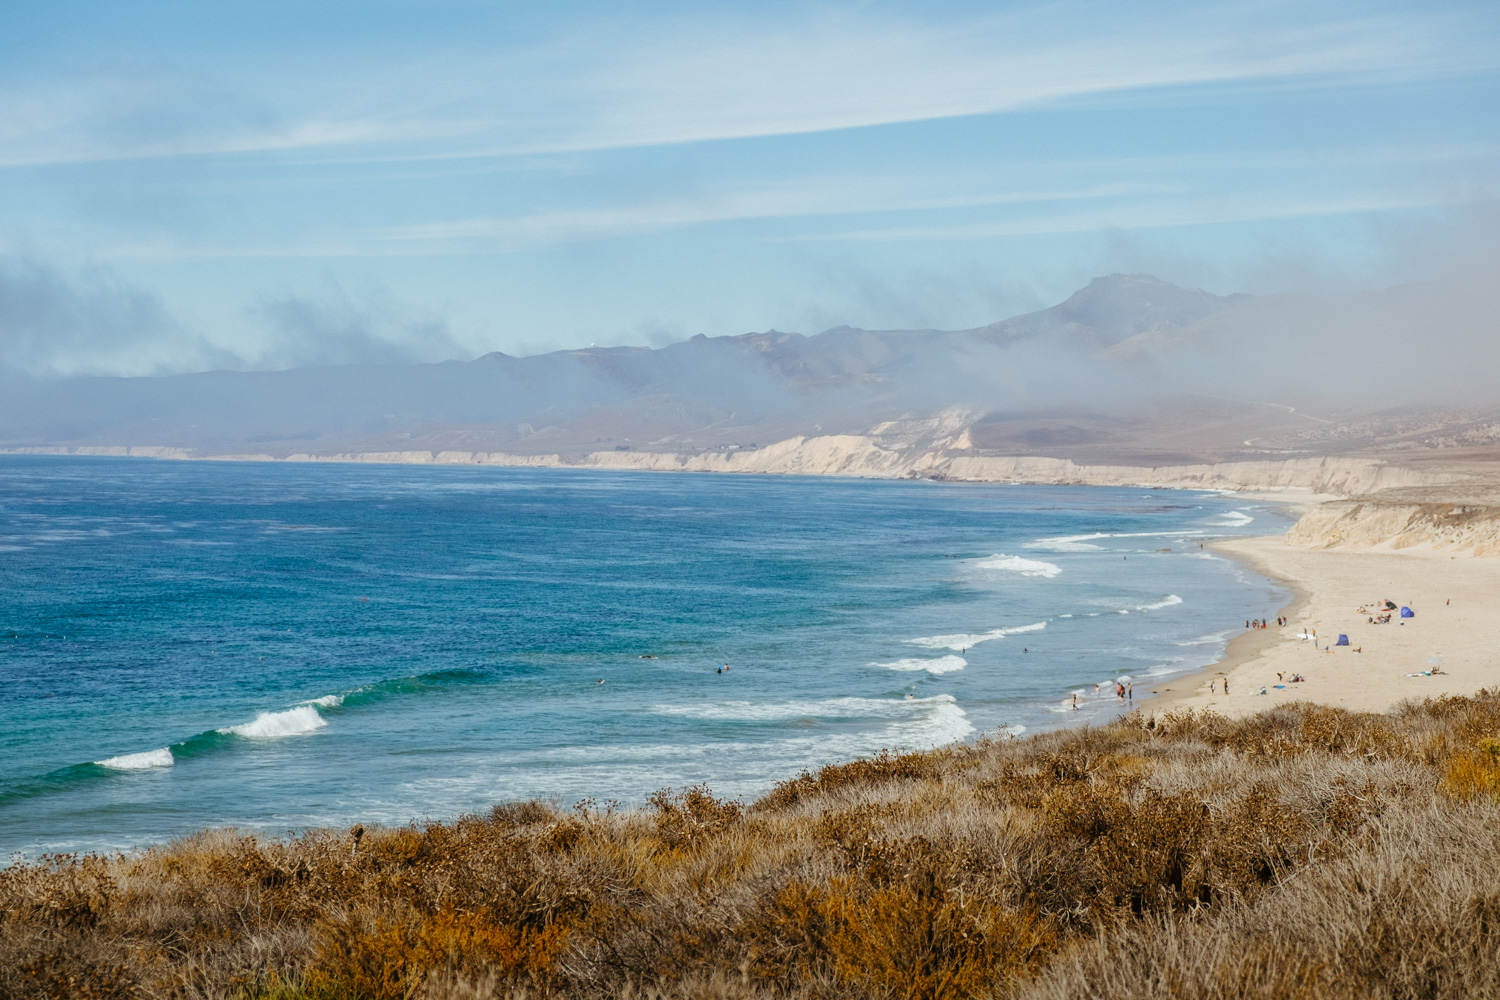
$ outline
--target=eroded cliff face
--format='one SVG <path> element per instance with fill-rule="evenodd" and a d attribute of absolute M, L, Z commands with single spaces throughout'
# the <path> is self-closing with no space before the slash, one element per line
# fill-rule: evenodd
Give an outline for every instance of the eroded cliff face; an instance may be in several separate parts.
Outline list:
<path fill-rule="evenodd" d="M 882 424 L 867 433 L 792 437 L 764 447 L 685 453 L 667 451 L 607 450 L 578 455 L 418 450 L 291 454 L 283 460 L 423 464 L 464 464 L 533 467 L 573 467 L 662 471 L 845 476 L 877 478 L 928 478 L 960 481 L 1253 490 L 1297 489 L 1338 496 L 1362 495 L 1389 489 L 1433 486 L 1454 480 L 1452 475 L 1416 470 L 1366 458 L 1328 457 L 1186 465 L 1081 465 L 1069 459 L 973 455 L 967 415 L 956 411 L 935 418 Z M 272 455 L 195 455 L 181 449 L 123 447 L 107 449 L 16 449 L 35 452 L 115 454 L 169 458 L 272 460 Z"/>
<path fill-rule="evenodd" d="M 1308 512 L 1290 530 L 1287 537 L 1290 543 L 1315 548 L 1385 548 L 1397 550 L 1420 546 L 1487 557 L 1500 556 L 1500 507 L 1446 503 L 1403 503 L 1370 498 L 1327 502 Z"/>
<path fill-rule="evenodd" d="M 326 455 L 292 455 L 290 461 L 322 461 L 602 468 L 625 470 L 845 476 L 876 478 L 927 478 L 960 481 L 1087 485 L 1134 485 L 1156 487 L 1250 490 L 1296 489 L 1341 496 L 1363 494 L 1385 489 L 1438 485 L 1448 477 L 1359 458 L 1318 458 L 1149 467 L 1126 465 L 1081 465 L 1065 458 L 976 456 L 954 447 L 904 447 L 867 435 L 828 435 L 790 438 L 762 448 L 688 454 L 645 451 L 600 451 L 578 456 L 509 454 L 500 452 L 432 451 L 369 452 Z"/>

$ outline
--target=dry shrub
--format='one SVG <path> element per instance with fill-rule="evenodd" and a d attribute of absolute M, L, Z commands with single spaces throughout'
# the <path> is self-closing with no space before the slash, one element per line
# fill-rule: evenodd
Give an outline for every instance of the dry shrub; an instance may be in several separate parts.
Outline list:
<path fill-rule="evenodd" d="M 428 915 L 388 915 L 363 913 L 324 923 L 321 941 L 302 987 L 310 996 L 361 998 L 365 1000 L 399 1000 L 413 995 L 431 974 L 439 970 L 461 974 L 485 973 L 507 980 L 519 979 L 545 986 L 551 982 L 556 963 L 566 944 L 569 929 L 557 922 L 535 930 L 496 923 L 482 914 L 444 911 Z"/>
<path fill-rule="evenodd" d="M 914 754 L 886 754 L 799 775 L 747 808 L 699 787 L 658 793 L 644 810 L 561 809 L 536 801 L 499 805 L 486 816 L 351 835 L 333 830 L 274 840 L 219 830 L 125 857 L 56 857 L 0 870 L 0 1000 L 57 996 L 245 1000 L 542 1000 L 555 997 L 717 998 L 1182 997 L 1476 997 L 1500 994 L 1500 693 L 1406 705 L 1387 717 L 1292 704 L 1243 721 L 1180 713 Z"/>
<path fill-rule="evenodd" d="M 1461 801 L 1466 801 L 1481 797 L 1500 798 L 1500 741 L 1487 738 L 1480 741 L 1477 746 L 1455 750 L 1445 766 L 1441 787 L 1446 794 Z"/>
<path fill-rule="evenodd" d="M 653 811 L 656 834 L 663 850 L 670 852 L 692 850 L 721 836 L 726 829 L 741 819 L 743 808 L 740 802 L 717 799 L 703 786 L 695 786 L 675 795 L 670 788 L 656 792 L 648 800 Z"/>
<path fill-rule="evenodd" d="M 825 767 L 815 773 L 804 771 L 796 778 L 779 783 L 756 804 L 769 811 L 786 809 L 800 802 L 838 791 L 876 786 L 892 782 L 914 782 L 936 777 L 962 752 L 948 749 L 941 749 L 925 752 L 896 754 L 884 749 L 873 757 Z"/>
<path fill-rule="evenodd" d="M 12 996 L 48 1000 L 125 1000 L 136 995 L 136 981 L 129 968 L 122 962 L 97 962 L 79 954 L 52 953 L 38 955 L 25 962 L 17 969 L 21 981 L 13 989 Z"/>

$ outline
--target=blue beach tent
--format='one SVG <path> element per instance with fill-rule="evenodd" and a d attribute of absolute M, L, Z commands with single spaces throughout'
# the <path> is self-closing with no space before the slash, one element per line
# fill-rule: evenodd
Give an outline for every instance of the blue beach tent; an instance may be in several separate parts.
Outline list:
<path fill-rule="evenodd" d="M 1337 641 L 1334 645 L 1343 646 L 1349 646 L 1349 639 L 1347 634 L 1339 634 Z"/>
<path fill-rule="evenodd" d="M 1414 613 L 1410 607 L 1403 606 L 1400 610 L 1400 618 L 1414 618 Z"/>

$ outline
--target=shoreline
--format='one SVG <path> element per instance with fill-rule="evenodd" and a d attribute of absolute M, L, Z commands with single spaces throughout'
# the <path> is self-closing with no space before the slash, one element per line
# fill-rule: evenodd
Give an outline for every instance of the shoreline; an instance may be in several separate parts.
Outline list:
<path fill-rule="evenodd" d="M 700 472 L 761 475 L 800 475 L 882 479 L 917 479 L 958 482 L 1215 490 L 1247 494 L 1311 494 L 1324 501 L 1388 489 L 1448 485 L 1454 473 L 1416 470 L 1378 457 L 1325 455 L 1245 457 L 1231 460 L 1140 465 L 1080 464 L 1068 458 L 975 454 L 966 437 L 947 437 L 916 445 L 872 433 L 796 436 L 763 446 L 723 451 L 597 451 L 573 454 L 525 454 L 447 450 L 402 450 L 274 455 L 266 453 L 200 453 L 194 449 L 172 446 L 0 446 L 0 455 L 300 464 L 312 463 L 605 470 L 653 472 Z"/>
<path fill-rule="evenodd" d="M 1206 683 L 1227 676 L 1232 677 L 1237 669 L 1260 658 L 1282 638 L 1283 628 L 1296 628 L 1293 623 L 1284 627 L 1274 626 L 1263 629 L 1248 629 L 1228 640 L 1223 654 L 1215 661 L 1190 672 L 1170 678 L 1151 693 L 1144 708 L 1152 709 L 1154 715 L 1172 711 L 1189 699 L 1206 693 Z M 1276 574 L 1262 559 L 1222 547 L 1237 539 L 1222 539 L 1208 544 L 1208 548 L 1291 591 L 1292 599 L 1275 613 L 1295 623 L 1307 611 L 1314 595 L 1296 580 Z M 1259 539 L 1286 538 L 1282 535 L 1254 536 Z"/>
<path fill-rule="evenodd" d="M 1350 548 L 1304 548 L 1277 534 L 1213 542 L 1213 549 L 1292 590 L 1293 599 L 1281 613 L 1290 620 L 1288 626 L 1251 631 L 1231 639 L 1221 659 L 1199 670 L 1164 681 L 1141 709 L 1155 716 L 1182 711 L 1208 711 L 1236 719 L 1297 701 L 1357 711 L 1389 712 L 1405 701 L 1461 695 L 1500 687 L 1500 615 L 1493 615 L 1495 595 L 1500 594 L 1500 560 L 1430 546 Z M 1371 624 L 1374 601 L 1387 599 L 1414 610 L 1414 618 L 1401 619 L 1396 613 L 1388 624 Z M 1210 691 L 1205 681 L 1228 678 L 1230 695 Z M 1350 639 L 1346 647 L 1334 642 L 1341 633 Z M 1299 638 L 1311 628 L 1317 640 Z"/>

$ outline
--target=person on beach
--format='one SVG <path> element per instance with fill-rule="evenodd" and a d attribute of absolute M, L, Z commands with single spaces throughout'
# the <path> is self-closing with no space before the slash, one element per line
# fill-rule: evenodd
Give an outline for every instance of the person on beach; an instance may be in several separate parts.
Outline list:
<path fill-rule="evenodd" d="M 1133 682 L 1127 686 L 1127 700 L 1133 704 Z"/>
<path fill-rule="evenodd" d="M 1072 695 L 1072 710 L 1076 712 L 1077 710 L 1078 712 L 1077 694 L 1075 691 Z"/>

